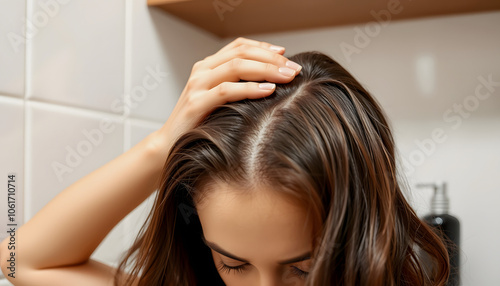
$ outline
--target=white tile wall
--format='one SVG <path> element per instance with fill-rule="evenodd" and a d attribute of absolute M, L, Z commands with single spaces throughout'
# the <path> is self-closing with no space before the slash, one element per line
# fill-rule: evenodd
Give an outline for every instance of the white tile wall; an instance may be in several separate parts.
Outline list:
<path fill-rule="evenodd" d="M 208 34 L 195 27 L 170 17 L 165 17 L 165 14 L 156 8 L 148 8 L 145 1 L 133 1 L 132 7 L 131 46 L 131 78 L 125 92 L 132 98 L 133 107 L 130 113 L 135 117 L 153 120 L 165 121 L 174 107 L 195 62 L 217 51 L 218 41 L 215 37 Z M 145 81 L 150 82 L 151 88 L 146 88 Z M 142 90 L 148 91 L 145 96 L 140 95 Z M 151 70 L 157 70 L 161 72 L 152 73 Z"/>
<path fill-rule="evenodd" d="M 26 14 L 26 5 L 25 1 L 16 1 L 0 0 L 0 32 L 1 36 L 0 41 L 0 94 L 7 95 L 24 96 L 25 74 L 25 49 L 26 35 L 24 30 Z"/>
<path fill-rule="evenodd" d="M 82 177 L 113 159 L 123 152 L 123 119 L 115 115 L 37 102 L 28 102 L 27 111 L 27 129 L 31 131 L 27 135 L 27 149 L 28 165 L 26 171 L 29 179 L 26 190 L 26 197 L 27 219 L 31 218 L 38 211 L 51 199 L 67 187 Z"/>
<path fill-rule="evenodd" d="M 10 174 L 15 174 L 16 183 L 14 183 L 15 187 L 14 193 L 15 205 L 14 212 L 15 210 L 14 222 L 7 222 L 7 218 L 8 208 L 7 203 L 0 204 L 1 223 L 0 228 L 0 240 L 3 240 L 7 235 L 8 228 L 7 223 L 16 223 L 20 226 L 23 222 L 23 210 L 24 176 L 24 101 L 17 98 L 12 98 L 0 96 L 0 132 L 1 136 L 0 145 L 0 155 L 1 161 L 0 166 L 1 182 L 2 186 L 1 193 L 1 202 L 6 202 L 8 194 L 6 189 L 8 178 L 6 177 Z"/>
<path fill-rule="evenodd" d="M 115 112 L 112 105 L 115 100 L 122 100 L 124 92 L 124 69 L 125 21 L 125 2 L 120 0 L 101 1 L 97 0 L 77 1 L 39 1 L 32 1 L 28 12 L 34 23 L 39 22 L 37 31 L 32 38 L 32 48 L 28 52 L 31 57 L 30 66 L 31 88 L 28 95 L 32 99 L 111 112 Z"/>
<path fill-rule="evenodd" d="M 139 0 L 85 1 L 80 0 L 64 1 L 0 1 L 0 112 L 1 152 L 0 171 L 4 173 L 14 171 L 27 180 L 25 188 L 23 180 L 17 183 L 22 204 L 18 205 L 19 219 L 25 211 L 26 220 L 30 218 L 63 189 L 136 144 L 149 133 L 159 128 L 168 117 L 188 77 L 193 63 L 216 50 L 220 41 L 199 29 L 146 6 L 146 1 Z M 121 255 L 131 244 L 151 207 L 153 195 L 115 226 L 91 257 L 115 266 Z M 10 32 L 23 35 L 27 24 L 29 33 L 28 42 L 13 46 L 6 37 Z M 111 120 L 114 131 L 109 133 L 102 132 L 102 139 L 96 132 L 102 131 L 99 124 L 105 118 Z M 4 237 L 6 222 L 2 219 L 2 238 Z M 0 279 L 0 285 L 12 285 L 5 280 Z M 59 166 L 59 177 L 53 165 Z M 7 211 L 1 203 L 1 213 Z M 130 102 L 128 110 L 124 102 Z M 23 112 L 26 104 L 26 120 Z M 25 198 L 21 196 L 26 188 Z M 89 133 L 95 136 L 89 139 Z"/>

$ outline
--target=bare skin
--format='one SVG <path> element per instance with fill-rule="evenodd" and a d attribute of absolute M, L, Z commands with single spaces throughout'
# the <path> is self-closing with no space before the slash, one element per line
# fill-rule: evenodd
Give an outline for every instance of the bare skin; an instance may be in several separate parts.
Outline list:
<path fill-rule="evenodd" d="M 175 107 L 166 123 L 158 130 L 152 133 L 134 147 L 73 184 L 59 194 L 17 231 L 17 251 L 16 278 L 7 278 L 16 285 L 113 285 L 113 268 L 90 259 L 91 254 L 115 225 L 143 201 L 156 189 L 165 158 L 173 142 L 182 134 L 193 127 L 218 104 L 250 98 L 260 98 L 271 94 L 274 90 L 259 89 L 258 82 L 285 83 L 291 81 L 300 70 L 292 70 L 291 76 L 280 73 L 279 68 L 287 66 L 287 59 L 283 56 L 284 49 L 274 51 L 269 43 L 255 41 L 243 38 L 238 38 L 214 54 L 198 62 L 194 65 L 189 79 Z M 0 265 L 3 272 L 8 273 L 6 261 L 9 255 L 8 241 L 4 240 L 0 245 Z M 251 81 L 247 83 L 239 83 L 240 79 Z"/>
<path fill-rule="evenodd" d="M 288 199 L 283 195 L 268 187 L 259 187 L 253 192 L 244 195 L 238 188 L 224 184 L 218 184 L 213 190 L 208 197 L 195 206 L 203 229 L 205 242 L 212 250 L 212 257 L 221 277 L 227 286 L 284 285 L 300 286 L 305 284 L 305 279 L 311 266 L 313 222 L 308 218 L 306 209 L 297 202 Z M 227 266 L 240 269 L 229 269 L 222 264 Z"/>

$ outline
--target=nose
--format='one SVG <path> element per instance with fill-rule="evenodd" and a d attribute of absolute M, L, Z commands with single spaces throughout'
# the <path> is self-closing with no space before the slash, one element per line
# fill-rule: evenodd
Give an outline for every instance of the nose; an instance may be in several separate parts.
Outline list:
<path fill-rule="evenodd" d="M 281 275 L 278 273 L 274 273 L 262 274 L 261 277 L 260 281 L 259 286 L 299 286 L 303 285 L 302 280 L 288 271 L 284 271 Z"/>

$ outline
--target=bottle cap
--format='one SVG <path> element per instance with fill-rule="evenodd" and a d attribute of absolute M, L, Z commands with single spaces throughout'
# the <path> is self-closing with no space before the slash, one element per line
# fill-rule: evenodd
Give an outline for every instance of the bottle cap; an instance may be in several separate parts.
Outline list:
<path fill-rule="evenodd" d="M 447 194 L 447 186 L 446 182 L 440 182 L 436 183 L 425 183 L 417 184 L 416 187 L 420 188 L 427 187 L 431 187 L 435 190 L 433 196 L 431 200 L 431 214 L 435 215 L 448 214 L 449 212 L 449 200 Z"/>

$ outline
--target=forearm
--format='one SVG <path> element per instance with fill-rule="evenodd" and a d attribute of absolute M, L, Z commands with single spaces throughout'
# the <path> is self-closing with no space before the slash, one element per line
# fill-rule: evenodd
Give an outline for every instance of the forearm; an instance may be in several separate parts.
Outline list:
<path fill-rule="evenodd" d="M 168 148 L 160 149 L 155 139 L 155 132 L 128 151 L 73 184 L 59 194 L 52 200 L 30 220 L 17 231 L 18 244 L 16 254 L 20 263 L 27 267 L 39 269 L 77 264 L 86 261 L 111 229 L 125 216 L 141 203 L 156 189 Z"/>

